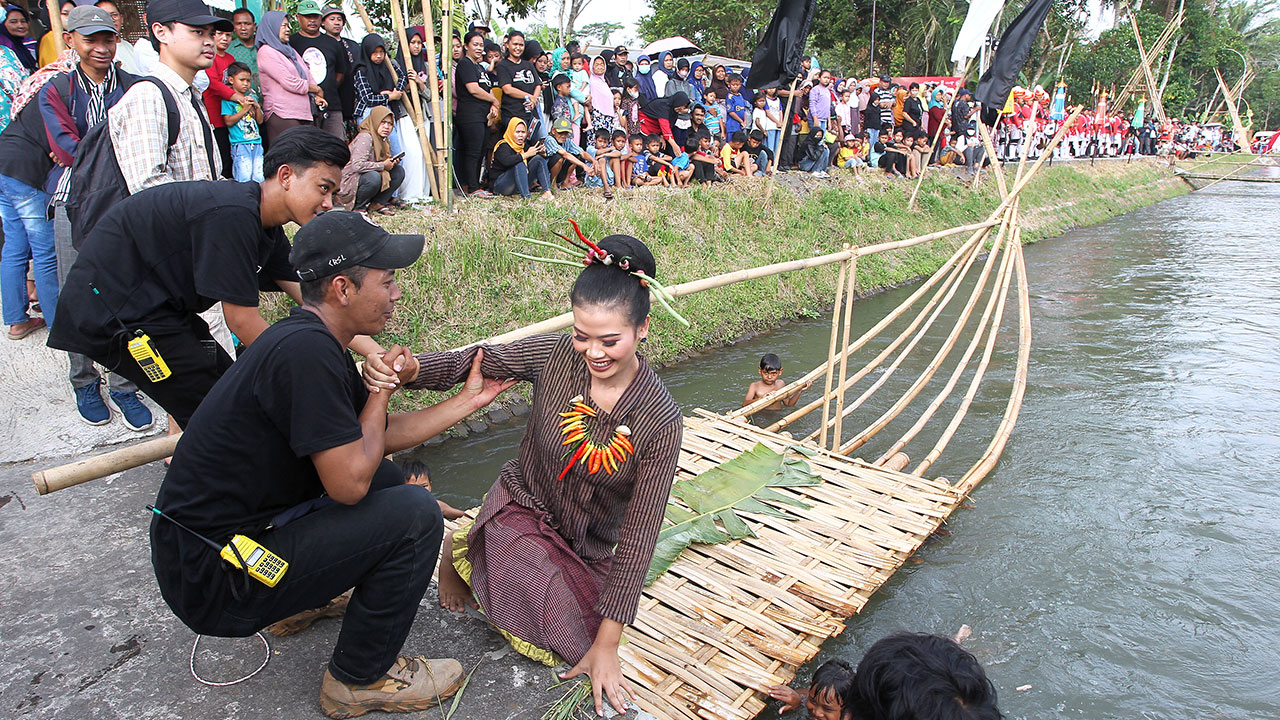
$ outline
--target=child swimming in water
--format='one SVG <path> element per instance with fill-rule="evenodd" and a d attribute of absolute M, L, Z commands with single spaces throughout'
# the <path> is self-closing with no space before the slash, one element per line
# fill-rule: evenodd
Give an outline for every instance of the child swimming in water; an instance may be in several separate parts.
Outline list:
<path fill-rule="evenodd" d="M 406 483 L 422 486 L 430 491 L 432 487 L 428 466 L 424 463 L 413 459 L 402 464 Z M 465 513 L 451 506 L 443 500 L 436 499 L 445 519 L 452 520 L 463 517 Z"/>
<path fill-rule="evenodd" d="M 809 690 L 798 691 L 786 686 L 773 686 L 768 691 L 773 699 L 782 701 L 781 713 L 791 712 L 804 703 L 808 718 L 812 720 L 851 720 L 853 716 L 850 700 L 856 673 L 846 661 L 832 658 L 820 665 L 814 673 Z"/>
<path fill-rule="evenodd" d="M 782 362 L 776 354 L 768 353 L 761 357 L 759 369 L 761 380 L 753 383 L 749 386 L 743 403 L 744 407 L 769 394 L 783 388 L 786 384 L 781 380 Z M 770 405 L 766 410 L 777 410 L 785 406 L 790 407 L 795 406 L 802 392 L 812 386 L 813 381 L 811 380 L 790 395 Z"/>

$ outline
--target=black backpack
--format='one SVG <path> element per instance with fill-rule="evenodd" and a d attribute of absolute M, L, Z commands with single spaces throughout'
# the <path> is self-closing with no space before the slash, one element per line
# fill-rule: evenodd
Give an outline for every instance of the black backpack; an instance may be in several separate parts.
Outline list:
<path fill-rule="evenodd" d="M 115 154 L 108 121 L 104 120 L 88 130 L 79 142 L 71 170 L 72 174 L 66 205 L 66 210 L 71 228 L 73 246 L 78 250 L 96 223 L 113 207 L 130 194 Z M 176 144 L 181 127 L 181 118 L 174 95 L 162 80 L 152 77 L 137 77 L 135 82 L 151 82 L 159 89 L 165 104 L 169 146 Z M 69 74 L 54 79 L 55 87 L 65 100 L 70 97 Z M 66 90 L 57 83 L 65 78 Z"/>

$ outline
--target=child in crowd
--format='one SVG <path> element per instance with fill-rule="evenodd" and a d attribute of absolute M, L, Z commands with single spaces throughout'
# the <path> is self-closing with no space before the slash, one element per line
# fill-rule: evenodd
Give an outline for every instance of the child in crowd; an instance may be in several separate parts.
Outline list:
<path fill-rule="evenodd" d="M 632 187 L 656 185 L 662 184 L 662 178 L 649 174 L 650 166 L 646 149 L 646 140 L 644 136 L 637 134 L 630 137 L 631 148 L 630 152 L 632 164 Z"/>
<path fill-rule="evenodd" d="M 708 89 L 704 94 L 705 118 L 704 122 L 713 139 L 723 138 L 724 118 L 724 105 L 718 101 L 716 90 Z"/>
<path fill-rule="evenodd" d="M 575 168 L 586 174 L 590 174 L 594 159 L 570 137 L 571 129 L 569 121 L 562 117 L 553 121 L 551 131 L 545 141 L 545 149 L 552 185 L 559 184 L 559 189 L 564 190 L 577 183 Z"/>
<path fill-rule="evenodd" d="M 930 140 L 925 134 L 921 134 L 915 137 L 913 147 L 913 151 L 916 161 L 915 165 L 917 174 L 925 167 L 929 164 L 929 160 L 931 153 Z"/>
<path fill-rule="evenodd" d="M 571 83 L 571 96 L 581 106 L 586 104 L 589 96 L 589 78 L 586 68 L 586 56 L 579 53 L 572 56 L 571 65 L 572 71 L 570 75 Z"/>
<path fill-rule="evenodd" d="M 762 132 L 767 141 L 769 134 L 781 129 L 777 117 L 768 111 L 768 98 L 765 94 L 761 93 L 755 96 L 754 101 L 755 110 L 752 114 L 752 125 L 751 132 Z"/>
<path fill-rule="evenodd" d="M 776 161 L 773 153 L 765 143 L 766 139 L 765 133 L 757 129 L 748 133 L 745 149 L 756 165 L 755 176 L 767 176 L 772 174 Z"/>
<path fill-rule="evenodd" d="M 756 170 L 756 166 L 749 153 L 745 152 L 744 148 L 747 142 L 746 132 L 739 130 L 733 133 L 727 143 L 721 149 L 720 158 L 725 171 L 731 175 L 736 175 L 748 177 L 754 174 Z"/>
<path fill-rule="evenodd" d="M 221 101 L 221 115 L 228 130 L 233 167 L 233 177 L 238 182 L 263 182 L 263 151 L 259 123 L 264 122 L 264 115 L 258 100 L 251 94 L 252 70 L 240 62 L 233 62 L 226 69 L 226 79 L 231 88 L 246 98 L 243 105 L 228 99 Z"/>
<path fill-rule="evenodd" d="M 645 142 L 647 152 L 645 156 L 648 164 L 648 173 L 649 181 L 644 182 L 645 185 L 676 185 L 675 168 L 671 162 L 673 158 L 662 153 L 662 138 L 656 134 L 652 134 L 646 137 Z"/>
<path fill-rule="evenodd" d="M 611 139 L 612 145 L 618 157 L 618 171 L 615 177 L 617 188 L 628 188 L 632 186 L 632 170 L 634 165 L 635 155 L 634 149 L 629 146 L 627 134 L 624 130 L 615 130 Z"/>
<path fill-rule="evenodd" d="M 691 166 L 694 170 L 693 177 L 698 183 L 711 182 L 722 182 L 727 179 L 713 150 L 711 137 L 705 130 L 695 134 L 691 134 L 685 148 L 691 159 Z"/>
<path fill-rule="evenodd" d="M 810 687 L 802 692 L 786 686 L 774 686 L 769 689 L 770 697 L 783 703 L 780 713 L 791 712 L 804 703 L 809 719 L 814 720 L 853 720 L 851 701 L 855 683 L 854 669 L 844 660 L 832 659 L 825 662 L 815 670 Z"/>
<path fill-rule="evenodd" d="M 418 485 L 430 491 L 432 487 L 429 468 L 426 464 L 420 461 L 411 460 L 403 463 L 402 467 L 406 484 Z M 438 504 L 445 519 L 450 520 L 458 519 L 464 516 L 464 512 L 454 508 L 444 501 L 436 499 Z"/>
<path fill-rule="evenodd" d="M 726 119 L 725 126 L 725 136 L 731 136 L 736 132 L 746 129 L 750 129 L 750 105 L 745 99 L 741 91 L 742 87 L 742 76 L 733 73 L 728 79 L 729 94 L 725 102 Z"/>
<path fill-rule="evenodd" d="M 613 188 L 616 184 L 616 169 L 622 153 L 614 151 L 611 138 L 602 133 L 598 133 L 594 136 L 592 146 L 587 149 L 587 153 L 593 158 L 592 167 L 585 184 L 586 187 L 602 187 L 604 191 L 604 197 L 608 199 L 613 197 Z"/>
<path fill-rule="evenodd" d="M 765 143 L 770 150 L 774 158 L 778 156 L 781 133 L 783 122 L 784 105 L 779 97 L 777 88 L 768 88 L 763 92 L 766 98 L 765 111 L 775 128 L 767 132 Z"/>
<path fill-rule="evenodd" d="M 786 384 L 781 379 L 783 366 L 779 356 L 773 353 L 767 353 L 761 357 L 759 369 L 761 380 L 751 383 L 748 389 L 743 403 L 744 407 L 769 394 L 783 388 Z M 785 406 L 790 407 L 795 406 L 801 394 L 813 385 L 811 380 L 790 395 L 775 402 L 766 409 L 771 410 L 777 410 Z"/>
<path fill-rule="evenodd" d="M 853 170 L 855 175 L 859 174 L 860 169 L 865 166 L 865 162 L 862 157 L 863 153 L 863 149 L 861 142 L 857 136 L 850 134 L 845 136 L 843 145 L 839 151 L 837 157 L 837 166 L 839 167 Z"/>

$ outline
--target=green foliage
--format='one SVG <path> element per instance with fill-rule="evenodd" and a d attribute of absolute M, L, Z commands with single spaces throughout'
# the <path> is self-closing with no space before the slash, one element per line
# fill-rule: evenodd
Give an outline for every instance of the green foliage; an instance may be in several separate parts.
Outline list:
<path fill-rule="evenodd" d="M 796 516 L 761 501 L 768 500 L 807 510 L 810 506 L 772 489 L 778 487 L 816 486 L 822 482 L 803 459 L 777 453 L 758 443 L 754 448 L 699 475 L 694 479 L 674 484 L 671 495 L 685 502 L 692 512 L 672 503 L 667 506 L 666 520 L 672 524 L 661 530 L 646 581 L 647 585 L 665 573 L 682 551 L 692 543 L 714 544 L 755 536 L 749 525 L 737 515 L 737 511 L 765 514 L 786 519 Z"/>
<path fill-rule="evenodd" d="M 638 25 L 640 36 L 648 42 L 675 35 L 687 37 L 708 53 L 749 60 L 772 16 L 777 3 L 772 0 L 719 0 L 709 3 L 702 0 L 651 0 L 652 14 L 641 17 Z"/>
<path fill-rule="evenodd" d="M 591 39 L 598 41 L 602 45 L 610 45 L 609 39 L 612 34 L 625 27 L 622 23 L 603 21 L 588 24 L 579 29 L 576 34 L 579 37 Z"/>

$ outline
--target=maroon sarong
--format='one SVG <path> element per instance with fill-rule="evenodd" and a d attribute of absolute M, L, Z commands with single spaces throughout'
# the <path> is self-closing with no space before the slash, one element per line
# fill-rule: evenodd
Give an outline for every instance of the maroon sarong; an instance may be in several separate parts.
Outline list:
<path fill-rule="evenodd" d="M 590 649 L 603 618 L 594 608 L 612 561 L 609 557 L 587 565 L 547 522 L 545 514 L 509 501 L 487 519 L 472 528 L 468 536 L 467 560 L 472 564 L 471 585 L 489 621 L 498 627 L 525 641 L 554 652 L 571 664 L 576 664 Z"/>

